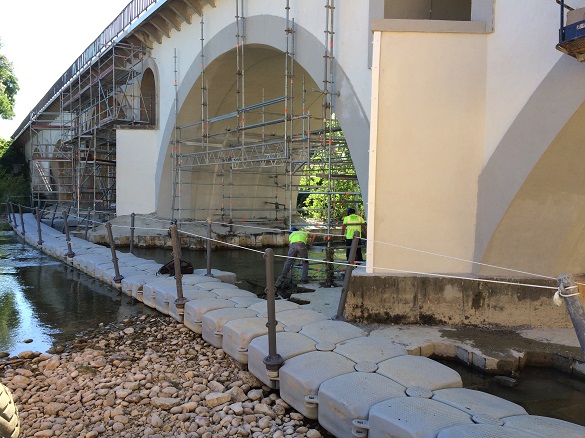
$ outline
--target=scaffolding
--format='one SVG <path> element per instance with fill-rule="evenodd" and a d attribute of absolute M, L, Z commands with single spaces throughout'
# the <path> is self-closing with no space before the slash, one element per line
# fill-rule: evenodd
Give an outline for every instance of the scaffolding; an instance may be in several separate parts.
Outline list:
<path fill-rule="evenodd" d="M 206 217 L 230 223 L 237 221 L 277 221 L 289 225 L 302 221 L 300 215 L 309 210 L 297 207 L 297 198 L 313 194 L 326 195 L 328 203 L 320 212 L 326 219 L 327 231 L 330 235 L 330 226 L 341 218 L 332 217 L 331 208 L 338 202 L 352 206 L 362 203 L 359 190 L 347 191 L 347 184 L 340 188 L 340 181 L 357 181 L 349 150 L 334 114 L 336 92 L 334 81 L 334 0 L 327 0 L 325 6 L 325 43 L 323 89 L 317 90 L 322 96 L 322 113 L 320 118 L 310 114 L 306 105 L 308 91 L 303 77 L 301 105 L 294 106 L 295 25 L 290 16 L 290 0 L 286 0 L 286 14 L 283 95 L 265 100 L 263 91 L 261 101 L 250 103 L 245 94 L 245 33 L 244 0 L 235 0 L 236 35 L 235 58 L 235 91 L 236 105 L 234 111 L 209 118 L 209 87 L 205 79 L 204 20 L 201 16 L 201 120 L 176 126 L 177 143 L 174 147 L 173 204 L 172 219 L 180 219 L 186 212 L 192 217 Z M 182 208 L 181 193 L 189 193 L 188 186 L 194 185 L 188 175 L 199 175 L 197 187 L 207 186 L 209 192 L 216 193 L 218 201 L 209 205 Z M 246 176 L 263 175 L 263 182 L 250 183 Z M 262 200 L 254 193 L 257 188 L 263 188 Z M 316 123 L 320 128 L 312 130 L 311 125 Z M 233 190 L 236 185 L 240 189 L 236 195 Z M 267 134 L 269 126 L 272 132 Z"/>
<path fill-rule="evenodd" d="M 100 50 L 101 54 L 93 63 L 66 84 L 59 94 L 58 111 L 39 114 L 30 126 L 32 142 L 31 171 L 33 196 L 39 200 L 69 202 L 79 210 L 90 207 L 95 211 L 111 212 L 115 209 L 116 195 L 115 191 L 116 165 L 116 139 L 115 130 L 118 125 L 147 125 L 155 122 L 150 119 L 154 103 L 154 96 L 143 96 L 138 79 L 143 73 L 144 48 L 120 42 Z"/>

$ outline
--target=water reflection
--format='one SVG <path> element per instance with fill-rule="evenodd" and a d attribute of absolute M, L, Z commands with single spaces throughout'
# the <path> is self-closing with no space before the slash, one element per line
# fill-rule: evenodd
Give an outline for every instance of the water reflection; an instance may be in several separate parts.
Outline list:
<path fill-rule="evenodd" d="M 67 266 L 35 249 L 21 242 L 11 232 L 0 232 L 0 351 L 6 351 L 12 355 L 27 350 L 45 352 L 54 344 L 61 343 L 74 338 L 76 334 L 84 330 L 97 327 L 99 323 L 110 323 L 138 313 L 154 313 L 151 309 L 132 300 L 111 287 Z"/>

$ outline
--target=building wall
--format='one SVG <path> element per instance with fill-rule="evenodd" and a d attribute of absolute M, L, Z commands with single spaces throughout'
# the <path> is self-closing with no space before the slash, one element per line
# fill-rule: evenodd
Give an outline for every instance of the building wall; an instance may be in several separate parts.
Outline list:
<path fill-rule="evenodd" d="M 441 33 L 393 31 L 389 30 L 375 34 L 373 99 L 370 162 L 370 198 L 368 222 L 368 272 L 389 272 L 379 268 L 424 272 L 467 272 L 471 269 L 468 263 L 407 250 L 396 246 L 415 248 L 421 251 L 440 253 L 467 260 L 473 257 L 478 176 L 481 170 L 485 114 L 486 42 L 485 34 L 448 32 Z M 448 22 L 453 29 L 467 29 L 468 23 Z"/>

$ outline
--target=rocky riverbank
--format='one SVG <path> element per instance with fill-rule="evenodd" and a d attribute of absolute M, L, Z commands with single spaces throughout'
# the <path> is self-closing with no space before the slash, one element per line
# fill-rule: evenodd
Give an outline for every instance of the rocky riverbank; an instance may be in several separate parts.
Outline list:
<path fill-rule="evenodd" d="M 202 437 L 299 437 L 316 438 L 329 435 L 319 426 L 296 412 L 273 391 L 237 364 L 221 350 L 208 345 L 201 337 L 170 317 L 145 315 L 80 334 L 75 341 L 55 350 L 54 354 L 23 352 L 16 358 L 6 358 L 0 361 L 0 380 L 11 389 L 20 413 L 22 437 Z"/>

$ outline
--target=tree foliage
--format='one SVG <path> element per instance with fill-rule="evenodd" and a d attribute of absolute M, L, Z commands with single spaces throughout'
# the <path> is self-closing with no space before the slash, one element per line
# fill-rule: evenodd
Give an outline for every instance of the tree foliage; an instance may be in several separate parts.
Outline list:
<path fill-rule="evenodd" d="M 12 63 L 8 60 L 6 56 L 0 53 L 0 118 L 5 119 L 12 119 L 14 116 L 14 112 L 15 96 L 19 89 L 18 81 L 14 73 Z M 0 43 L 0 49 L 2 46 L 1 41 Z"/>
<path fill-rule="evenodd" d="M 15 203 L 27 204 L 31 193 L 30 187 L 24 154 L 21 149 L 12 147 L 12 141 L 0 138 L 0 202 L 4 202 L 7 198 L 11 198 Z"/>

